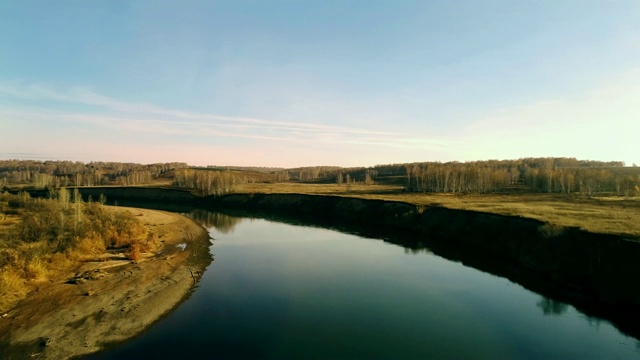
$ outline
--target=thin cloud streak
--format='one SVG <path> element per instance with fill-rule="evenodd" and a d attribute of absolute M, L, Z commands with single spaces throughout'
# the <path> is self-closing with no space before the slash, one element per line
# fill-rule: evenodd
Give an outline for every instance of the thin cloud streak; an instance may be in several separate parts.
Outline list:
<path fill-rule="evenodd" d="M 16 97 L 30 99 L 44 99 L 64 102 L 79 103 L 84 105 L 97 106 L 119 112 L 141 114 L 149 116 L 154 115 L 166 116 L 175 118 L 197 120 L 210 120 L 218 123 L 196 122 L 187 123 L 181 121 L 182 124 L 188 124 L 205 126 L 212 125 L 224 126 L 231 125 L 247 124 L 257 128 L 265 128 L 289 130 L 297 130 L 311 132 L 338 132 L 346 134 L 379 135 L 402 135 L 395 132 L 372 131 L 363 129 L 315 124 L 300 123 L 245 117 L 237 117 L 214 114 L 202 114 L 164 108 L 144 103 L 138 104 L 125 102 L 98 94 L 85 88 L 74 88 L 68 95 L 41 85 L 34 85 L 23 87 L 0 85 L 0 94 L 4 93 Z M 179 120 L 163 120 L 167 122 L 174 123 Z M 151 121 L 164 121 L 155 119 L 147 119 Z M 231 123 L 225 125 L 219 122 Z"/>
<path fill-rule="evenodd" d="M 76 87 L 65 93 L 40 84 L 23 86 L 0 84 L 0 96 L 11 99 L 44 100 L 51 101 L 56 104 L 72 103 L 99 107 L 98 114 L 65 111 L 44 107 L 14 106 L 8 105 L 0 106 L 0 116 L 14 121 L 27 122 L 39 121 L 44 123 L 57 122 L 64 124 L 71 129 L 76 124 L 89 124 L 130 136 L 146 134 L 157 134 L 170 136 L 181 142 L 188 142 L 195 139 L 218 138 L 230 138 L 277 142 L 284 142 L 305 145 L 313 144 L 362 145 L 385 147 L 415 148 L 417 144 L 434 143 L 431 140 L 407 137 L 402 133 L 383 131 L 374 131 L 349 127 L 300 123 L 244 117 L 235 117 L 212 114 L 202 114 L 164 108 L 149 104 L 137 104 L 125 102 L 98 94 L 88 89 Z"/>
<path fill-rule="evenodd" d="M 437 141 L 418 138 L 395 137 L 379 132 L 347 132 L 330 129 L 330 127 L 321 131 L 314 131 L 307 128 L 261 126 L 241 124 L 219 124 L 188 121 L 144 119 L 120 116 L 108 116 L 72 113 L 53 111 L 43 109 L 38 111 L 30 110 L 17 110 L 5 107 L 0 109 L 0 116 L 11 119 L 25 121 L 40 120 L 90 124 L 130 134 L 134 133 L 143 134 L 159 134 L 171 136 L 187 136 L 237 138 L 306 144 L 310 141 L 332 144 L 350 144 L 399 147 L 421 147 L 425 144 L 434 145 Z M 285 136 L 271 136 L 255 133 L 254 130 L 266 130 L 285 130 Z M 220 131 L 220 127 L 236 131 Z M 370 135 L 379 135 L 374 138 Z"/>

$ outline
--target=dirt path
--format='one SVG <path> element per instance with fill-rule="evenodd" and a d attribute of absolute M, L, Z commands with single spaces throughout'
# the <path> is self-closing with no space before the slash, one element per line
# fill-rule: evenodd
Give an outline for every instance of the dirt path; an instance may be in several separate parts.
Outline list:
<path fill-rule="evenodd" d="M 161 211 L 130 208 L 132 212 L 142 220 L 149 229 L 159 236 L 163 245 L 161 250 L 155 254 L 149 254 L 142 260 L 136 263 L 113 255 L 106 261 L 85 263 L 77 269 L 76 273 L 42 285 L 16 307 L 6 314 L 0 314 L 0 353 L 3 359 L 64 359 L 98 351 L 113 343 L 122 341 L 140 333 L 175 307 L 186 297 L 212 259 L 208 251 L 209 244 L 207 231 L 188 218 L 177 214 Z"/>

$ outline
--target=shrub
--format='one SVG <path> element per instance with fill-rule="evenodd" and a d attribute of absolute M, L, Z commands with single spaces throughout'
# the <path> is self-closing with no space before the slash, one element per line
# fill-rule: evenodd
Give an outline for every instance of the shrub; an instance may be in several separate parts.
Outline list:
<path fill-rule="evenodd" d="M 74 248 L 71 252 L 73 252 L 74 257 L 81 259 L 89 257 L 90 258 L 103 253 L 106 251 L 106 248 L 103 240 L 101 236 L 95 232 L 90 232 L 87 236 L 77 241 L 77 242 Z"/>
<path fill-rule="evenodd" d="M 134 261 L 138 261 L 141 260 L 142 256 L 140 249 L 142 247 L 137 243 L 130 245 L 128 252 L 127 250 L 126 254 L 125 254 L 127 258 Z"/>
<path fill-rule="evenodd" d="M 556 237 L 561 235 L 566 231 L 565 227 L 560 225 L 548 223 L 544 224 L 538 228 L 539 233 L 541 234 L 543 238 L 549 238 Z"/>
<path fill-rule="evenodd" d="M 47 268 L 47 264 L 40 260 L 40 258 L 36 258 L 28 262 L 26 266 L 25 273 L 27 279 L 32 280 L 37 282 L 41 282 L 46 280 L 49 273 L 49 269 Z"/>

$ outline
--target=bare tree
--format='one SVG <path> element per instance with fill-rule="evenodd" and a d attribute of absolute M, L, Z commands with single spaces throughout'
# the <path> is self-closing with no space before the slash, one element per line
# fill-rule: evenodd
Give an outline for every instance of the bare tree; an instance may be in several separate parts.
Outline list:
<path fill-rule="evenodd" d="M 366 185 L 370 185 L 374 184 L 374 182 L 371 175 L 371 173 L 368 169 L 365 171 L 364 184 Z"/>

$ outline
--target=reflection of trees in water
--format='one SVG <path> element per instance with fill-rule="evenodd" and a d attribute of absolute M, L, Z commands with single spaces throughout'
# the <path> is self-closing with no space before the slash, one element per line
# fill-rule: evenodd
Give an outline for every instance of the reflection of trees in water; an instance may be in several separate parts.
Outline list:
<path fill-rule="evenodd" d="M 544 315 L 560 315 L 564 313 L 568 310 L 568 304 L 544 297 L 541 297 L 541 300 L 536 305 L 543 310 Z"/>
<path fill-rule="evenodd" d="M 232 232 L 237 224 L 239 224 L 243 219 L 239 217 L 235 217 L 224 214 L 217 212 L 211 212 L 206 210 L 200 209 L 193 209 L 189 214 L 192 218 L 199 222 L 204 226 L 208 228 L 215 227 L 219 231 L 224 234 Z"/>
<path fill-rule="evenodd" d="M 587 324 L 588 322 L 589 326 L 594 327 L 597 329 L 601 328 L 600 327 L 601 319 L 595 317 L 587 316 L 586 315 Z"/>
<path fill-rule="evenodd" d="M 411 254 L 413 255 L 425 253 L 428 254 L 432 254 L 434 253 L 427 248 L 425 247 L 422 248 L 418 247 L 413 248 L 405 247 L 404 248 L 404 253 L 407 254 Z"/>

